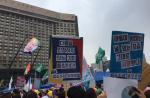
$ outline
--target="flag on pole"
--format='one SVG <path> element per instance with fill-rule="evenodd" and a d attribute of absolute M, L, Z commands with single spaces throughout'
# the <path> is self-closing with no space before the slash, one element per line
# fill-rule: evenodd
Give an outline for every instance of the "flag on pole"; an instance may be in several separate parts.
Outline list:
<path fill-rule="evenodd" d="M 47 79 L 48 79 L 48 69 L 43 76 L 42 78 L 42 82 L 43 81 Z"/>
<path fill-rule="evenodd" d="M 96 64 L 99 64 L 102 59 L 105 55 L 105 50 L 104 50 L 100 47 L 96 55 Z"/>
<path fill-rule="evenodd" d="M 85 82 L 86 79 L 87 81 L 90 80 L 94 79 L 92 74 L 89 68 L 89 65 L 87 63 L 85 58 L 83 58 L 83 63 L 82 67 L 83 69 L 82 74 L 82 78 Z"/>
<path fill-rule="evenodd" d="M 37 73 L 38 72 L 40 73 L 45 69 L 44 66 L 41 64 L 37 64 L 35 69 Z"/>
<path fill-rule="evenodd" d="M 23 89 L 27 92 L 32 89 L 32 82 L 31 77 L 30 77 L 27 83 L 24 87 Z"/>
<path fill-rule="evenodd" d="M 24 73 L 25 75 L 29 73 L 30 71 L 30 67 L 31 67 L 29 62 L 26 66 L 25 72 Z"/>
<path fill-rule="evenodd" d="M 86 70 L 88 69 L 88 65 L 86 61 L 85 57 L 83 57 L 82 70 L 82 76 L 83 78 L 86 74 Z"/>
<path fill-rule="evenodd" d="M 31 39 L 30 40 L 25 47 L 24 50 L 25 53 L 31 53 L 38 47 L 40 42 L 39 41 L 39 40 L 34 37 Z"/>
<path fill-rule="evenodd" d="M 31 91 L 32 87 L 32 80 L 30 76 L 29 83 L 29 88 Z"/>
<path fill-rule="evenodd" d="M 94 83 L 95 82 L 94 78 L 89 68 L 89 66 L 86 61 L 85 56 L 83 59 L 82 66 L 82 70 L 83 68 L 82 73 L 82 81 L 77 83 L 73 84 L 74 86 L 82 84 L 85 90 L 87 90 L 90 86 L 90 81 L 93 81 L 94 79 Z"/>
<path fill-rule="evenodd" d="M 9 83 L 9 89 L 7 90 L 11 90 L 11 88 L 13 80 L 12 75 Z"/>
<path fill-rule="evenodd" d="M 94 78 L 92 75 L 88 65 L 85 58 L 83 58 L 83 66 L 82 79 L 82 84 L 87 91 L 88 87 L 89 89 L 90 81 L 95 79 Z"/>

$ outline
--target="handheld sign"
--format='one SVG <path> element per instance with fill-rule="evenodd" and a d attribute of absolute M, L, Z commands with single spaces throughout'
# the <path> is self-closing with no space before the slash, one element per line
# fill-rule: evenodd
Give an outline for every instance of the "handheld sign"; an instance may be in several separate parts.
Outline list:
<path fill-rule="evenodd" d="M 65 38 L 51 37 L 50 44 L 50 74 L 50 78 L 56 79 L 71 80 L 77 80 L 81 79 L 82 66 L 83 50 L 83 38 Z"/>
<path fill-rule="evenodd" d="M 26 82 L 25 77 L 23 76 L 17 76 L 16 84 L 16 88 L 21 89 L 23 88 Z"/>
<path fill-rule="evenodd" d="M 142 67 L 143 53 L 144 38 L 144 34 L 138 33 L 125 32 L 119 31 L 112 31 L 111 55 L 110 68 L 110 72 L 111 72 L 113 77 L 120 77 L 125 78 L 136 79 L 140 80 L 141 78 Z"/>
<path fill-rule="evenodd" d="M 138 85 L 138 81 L 134 79 L 126 79 L 116 78 L 108 77 L 104 77 L 104 92 L 105 90 L 107 94 L 107 98 L 132 98 L 129 94 L 129 89 L 130 91 L 131 87 L 137 87 Z"/>

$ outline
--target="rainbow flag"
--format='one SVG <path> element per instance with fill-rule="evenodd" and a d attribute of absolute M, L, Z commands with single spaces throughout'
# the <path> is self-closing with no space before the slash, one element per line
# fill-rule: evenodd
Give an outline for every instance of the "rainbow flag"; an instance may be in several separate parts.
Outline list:
<path fill-rule="evenodd" d="M 39 41 L 39 40 L 34 37 L 31 39 L 30 40 L 25 47 L 24 50 L 25 53 L 32 53 L 36 48 L 37 50 L 37 46 L 38 47 L 40 42 Z"/>

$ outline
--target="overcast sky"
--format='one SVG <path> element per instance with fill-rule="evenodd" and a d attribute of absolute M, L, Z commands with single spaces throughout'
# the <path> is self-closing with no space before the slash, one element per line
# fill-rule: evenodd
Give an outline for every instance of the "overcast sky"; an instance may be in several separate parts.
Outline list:
<path fill-rule="evenodd" d="M 101 47 L 105 49 L 107 58 L 110 58 L 111 42 L 111 36 L 112 30 L 119 30 L 123 31 L 136 32 L 143 33 L 145 34 L 145 38 L 144 51 L 146 58 L 146 59 L 150 64 L 150 0 L 16 0 L 18 1 L 26 3 L 44 8 L 55 11 L 65 13 L 69 13 L 74 14 L 78 16 L 78 21 L 79 31 L 80 37 L 84 37 L 84 55 L 89 65 L 90 64 L 95 62 L 95 55 L 97 52 L 99 47 Z"/>

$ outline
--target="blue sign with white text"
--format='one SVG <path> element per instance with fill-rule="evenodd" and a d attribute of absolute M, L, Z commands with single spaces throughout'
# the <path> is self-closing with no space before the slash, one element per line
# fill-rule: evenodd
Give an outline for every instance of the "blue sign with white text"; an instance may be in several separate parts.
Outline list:
<path fill-rule="evenodd" d="M 81 79 L 82 67 L 83 48 L 83 38 L 62 38 L 52 37 L 51 40 L 51 55 L 52 53 L 51 61 L 53 62 L 51 62 L 53 78 L 56 79 L 63 78 L 63 80 L 77 80 Z"/>
<path fill-rule="evenodd" d="M 110 70 L 111 74 L 112 72 L 112 77 L 118 77 L 125 78 L 136 79 L 140 80 L 141 78 L 142 67 L 143 53 L 144 38 L 144 34 L 140 33 L 125 32 L 119 31 L 112 31 L 112 35 L 111 52 Z"/>

